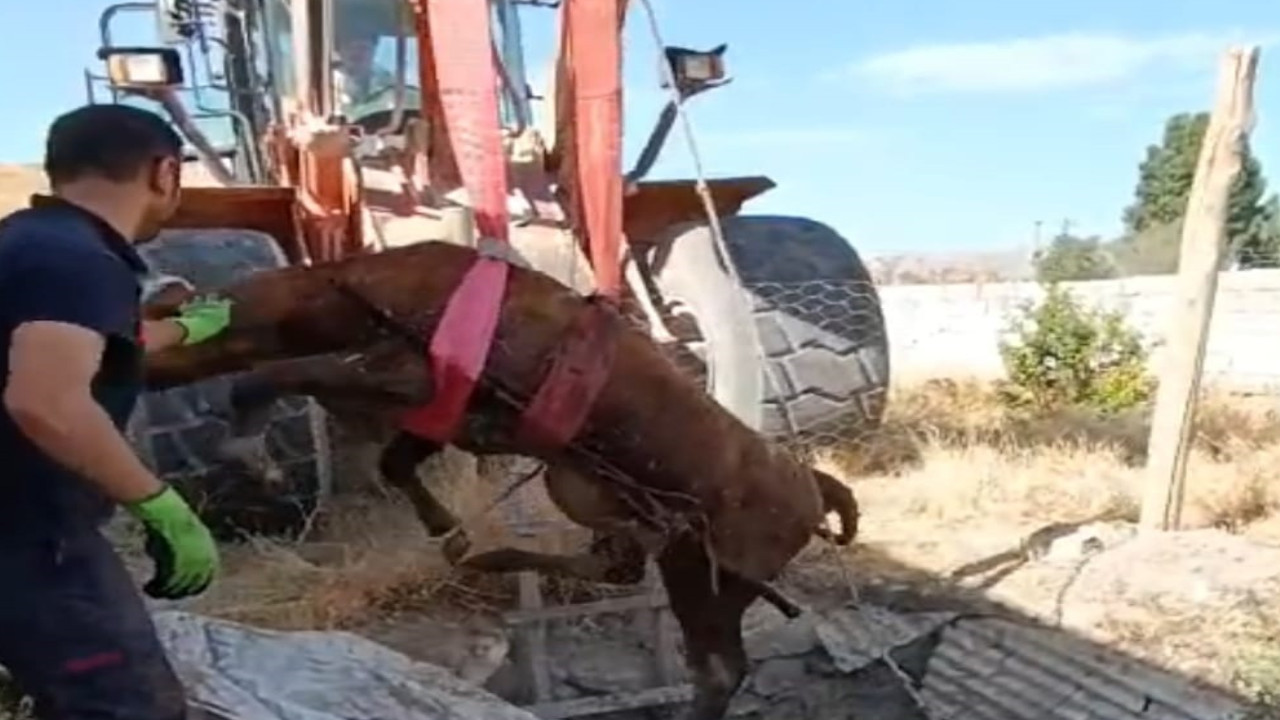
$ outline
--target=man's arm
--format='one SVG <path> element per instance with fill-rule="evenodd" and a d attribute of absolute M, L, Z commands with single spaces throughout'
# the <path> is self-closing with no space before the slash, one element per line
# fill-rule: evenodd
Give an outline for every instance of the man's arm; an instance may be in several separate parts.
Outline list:
<path fill-rule="evenodd" d="M 28 240 L 23 251 L 11 256 L 5 284 L 4 309 L 16 324 L 10 343 L 9 372 L 2 400 L 16 424 L 43 452 L 100 487 L 109 496 L 124 503 L 140 500 L 164 488 L 142 463 L 108 415 L 92 397 L 91 384 L 99 368 L 107 335 L 127 329 L 135 312 L 136 292 L 127 270 L 109 253 L 44 237 Z"/>
<path fill-rule="evenodd" d="M 14 332 L 9 355 L 9 371 L 3 398 L 5 405 L 16 424 L 38 447 L 54 459 L 101 488 L 106 495 L 123 504 L 135 503 L 158 494 L 165 487 L 142 462 L 108 415 L 91 396 L 91 382 L 98 369 L 105 343 L 101 334 L 75 323 L 40 320 L 21 324 Z"/>

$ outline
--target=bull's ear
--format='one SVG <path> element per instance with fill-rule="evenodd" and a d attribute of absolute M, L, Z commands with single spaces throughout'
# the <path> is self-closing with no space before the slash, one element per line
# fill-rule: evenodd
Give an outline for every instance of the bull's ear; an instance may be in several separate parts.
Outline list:
<path fill-rule="evenodd" d="M 142 282 L 141 304 L 143 317 L 149 320 L 155 320 L 169 317 L 177 313 L 182 305 L 195 297 L 195 287 L 188 281 L 180 276 L 159 274 L 145 277 Z"/>
<path fill-rule="evenodd" d="M 174 292 L 178 287 L 185 290 L 194 297 L 195 287 L 188 279 L 177 275 L 160 273 L 152 273 L 142 277 L 142 301 L 147 302 L 164 291 Z"/>

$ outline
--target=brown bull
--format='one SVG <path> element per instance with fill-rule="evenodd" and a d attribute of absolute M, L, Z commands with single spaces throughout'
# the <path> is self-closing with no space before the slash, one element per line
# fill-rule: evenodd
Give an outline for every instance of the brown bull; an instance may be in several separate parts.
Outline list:
<path fill-rule="evenodd" d="M 545 461 L 548 495 L 570 520 L 594 531 L 597 539 L 586 554 L 563 556 L 503 548 L 464 559 L 463 566 L 493 571 L 536 569 L 612 583 L 634 583 L 642 579 L 646 555 L 654 555 L 682 632 L 696 691 L 690 719 L 718 720 L 748 669 L 740 625 L 745 608 L 762 596 L 790 615 L 800 612 L 765 585 L 819 532 L 828 509 L 840 516 L 838 543 L 848 544 L 856 531 L 857 507 L 851 492 L 832 478 L 804 466 L 748 428 L 676 369 L 647 334 L 629 326 L 620 316 L 539 273 L 513 267 L 492 349 L 455 446 L 478 455 L 521 454 Z M 423 349 L 452 292 L 477 255 L 474 250 L 442 243 L 426 243 L 330 264 L 259 273 L 222 291 L 236 302 L 230 329 L 216 340 L 150 356 L 147 382 L 151 388 L 170 387 L 229 372 L 252 370 L 233 390 L 237 436 L 251 437 L 265 430 L 268 405 L 282 395 L 311 395 L 329 408 L 368 407 L 385 416 L 424 404 L 434 390 Z M 566 448 L 523 442 L 517 434 L 521 414 L 547 374 L 549 362 L 582 313 L 606 312 L 613 327 L 613 361 L 581 431 Z M 400 431 L 383 451 L 379 469 L 386 480 L 407 494 L 432 537 L 455 532 L 445 550 L 456 560 L 466 549 L 455 517 L 419 482 L 415 468 L 442 447 L 436 443 Z"/>

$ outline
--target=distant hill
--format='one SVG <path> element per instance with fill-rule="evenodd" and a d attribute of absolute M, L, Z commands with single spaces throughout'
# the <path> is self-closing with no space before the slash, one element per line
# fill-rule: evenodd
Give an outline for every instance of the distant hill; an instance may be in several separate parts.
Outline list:
<path fill-rule="evenodd" d="M 868 268 L 878 284 L 920 284 L 992 282 L 1034 279 L 1034 272 L 1031 260 L 1033 251 L 1030 247 L 994 251 L 911 253 L 875 256 L 867 260 Z"/>
<path fill-rule="evenodd" d="M 26 206 L 32 193 L 47 191 L 47 184 L 42 167 L 32 164 L 0 164 L 0 216 L 4 215 Z M 187 162 L 183 168 L 183 184 L 189 186 L 206 186 L 216 184 L 209 175 L 198 162 Z"/>
<path fill-rule="evenodd" d="M 47 187 L 42 169 L 35 165 L 0 164 L 0 217 L 27 205 L 31 193 L 46 191 Z"/>

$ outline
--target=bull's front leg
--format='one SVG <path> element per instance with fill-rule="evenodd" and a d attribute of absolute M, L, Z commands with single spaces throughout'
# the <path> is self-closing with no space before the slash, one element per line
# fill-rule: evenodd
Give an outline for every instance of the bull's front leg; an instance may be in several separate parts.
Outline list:
<path fill-rule="evenodd" d="M 429 491 L 418 474 L 418 467 L 429 458 L 444 449 L 440 444 L 400 430 L 384 448 L 379 459 L 379 472 L 384 482 L 400 491 L 409 499 L 419 520 L 433 539 L 450 534 L 443 549 L 448 560 L 455 562 L 464 555 L 469 548 L 469 542 L 456 516 Z"/>

